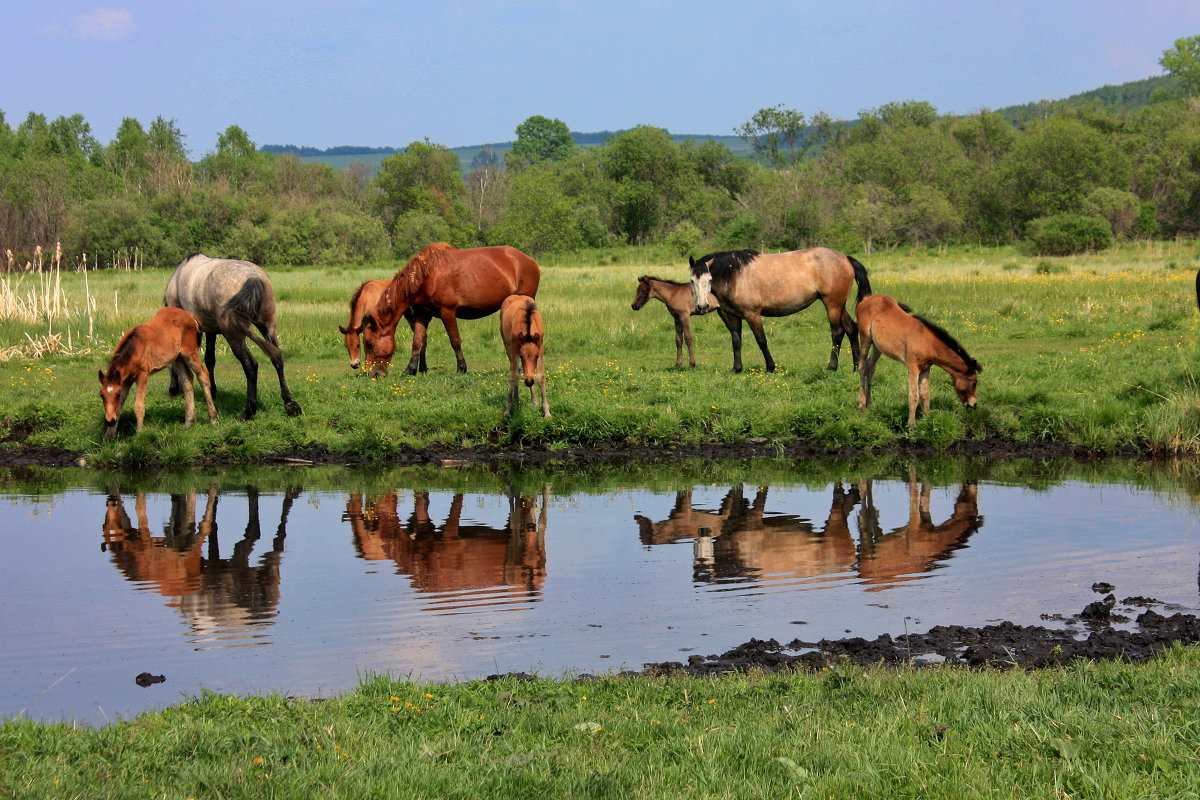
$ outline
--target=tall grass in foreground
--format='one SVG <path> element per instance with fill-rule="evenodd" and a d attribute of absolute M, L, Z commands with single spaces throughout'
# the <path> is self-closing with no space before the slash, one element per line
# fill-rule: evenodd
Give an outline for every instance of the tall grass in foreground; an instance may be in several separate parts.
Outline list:
<path fill-rule="evenodd" d="M 847 798 L 1194 797 L 1200 790 L 1200 713 L 1194 700 L 1200 690 L 1200 651 L 1178 647 L 1148 664 L 1084 663 L 1040 672 L 834 668 L 823 673 L 704 679 L 613 678 L 418 684 L 383 677 L 367 678 L 354 693 L 320 702 L 272 696 L 241 698 L 208 694 L 184 705 L 98 729 L 11 720 L 0 726 L 0 792 L 11 798 L 309 797 L 382 798 L 489 797 L 736 798 L 791 797 Z"/>
<path fill-rule="evenodd" d="M 783 446 L 800 438 L 828 448 L 948 447 L 968 442 L 1059 442 L 1103 453 L 1149 450 L 1164 453 L 1200 453 L 1200 355 L 1194 281 L 1199 249 L 1189 242 L 1135 244 L 1103 254 L 1056 260 L 1067 272 L 1038 272 L 1039 262 L 1004 248 L 896 252 L 863 257 L 876 292 L 890 294 L 949 329 L 985 367 L 979 386 L 980 408 L 972 414 L 958 406 L 945 375 L 935 368 L 932 376 L 933 412 L 912 430 L 905 429 L 907 386 L 903 367 L 885 359 L 878 369 L 874 405 L 866 415 L 856 411 L 858 382 L 844 344 L 840 371 L 827 373 L 828 326 L 819 306 L 765 323 L 779 370 L 767 375 L 751 335 L 744 336 L 745 374 L 731 375 L 730 337 L 715 314 L 693 319 L 699 367 L 674 369 L 674 326 L 659 302 L 634 313 L 629 307 L 639 273 L 684 280 L 687 262 L 634 263 L 629 251 L 597 254 L 595 263 L 545 261 L 538 300 L 547 325 L 547 377 L 553 418 L 545 421 L 524 403 L 509 422 L 502 418 L 506 365 L 495 316 L 461 324 L 469 375 L 459 376 L 441 323 L 431 325 L 427 375 L 370 379 L 349 370 L 337 325 L 346 323 L 348 297 L 362 280 L 390 276 L 396 263 L 349 268 L 293 268 L 271 273 L 280 302 L 280 331 L 290 382 L 306 414 L 297 420 L 284 417 L 271 369 L 259 355 L 261 412 L 250 424 L 236 421 L 246 392 L 240 368 L 222 343 L 216 370 L 221 425 L 180 428 L 178 400 L 166 398 L 164 377 L 151 382 L 146 431 L 102 444 L 93 374 L 123 331 L 150 316 L 159 304 L 168 269 L 61 275 L 67 297 L 119 295 L 120 306 L 94 314 L 95 353 L 29 355 L 0 362 L 0 447 L 52 447 L 89 452 L 91 464 L 184 464 L 203 457 L 247 462 L 277 454 L 329 453 L 382 462 L 415 449 L 476 447 L 541 448 L 664 446 L 753 440 Z M 22 342 L 30 324 L 0 315 L 0 347 Z M 401 364 L 409 340 L 401 328 Z"/>

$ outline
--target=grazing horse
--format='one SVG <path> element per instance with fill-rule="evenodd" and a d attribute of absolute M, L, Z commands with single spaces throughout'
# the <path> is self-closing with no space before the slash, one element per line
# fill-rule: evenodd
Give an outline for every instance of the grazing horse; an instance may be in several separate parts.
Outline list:
<path fill-rule="evenodd" d="M 264 270 L 248 261 L 212 258 L 194 253 L 183 260 L 169 280 L 164 296 L 164 305 L 182 308 L 195 314 L 205 335 L 205 361 L 215 393 L 215 338 L 218 333 L 224 336 L 234 354 L 242 364 L 247 381 L 246 406 L 241 419 L 251 419 L 258 409 L 257 392 L 258 365 L 245 342 L 248 337 L 267 354 L 276 370 L 286 411 L 289 416 L 299 415 L 302 409 L 293 398 L 285 380 L 283 358 L 276 333 L 276 303 L 272 285 Z M 172 380 L 172 394 L 178 388 Z M 260 337 L 251 327 L 259 329 Z"/>
<path fill-rule="evenodd" d="M 525 385 L 529 387 L 531 403 L 536 406 L 535 384 L 540 391 L 543 416 L 548 419 L 551 415 L 546 394 L 543 358 L 544 352 L 544 326 L 541 314 L 533 298 L 522 295 L 513 295 L 506 298 L 500 307 L 500 331 L 509 360 L 508 394 L 504 413 L 506 417 L 510 416 L 514 404 L 519 402 L 518 393 L 518 362 L 522 372 Z"/>
<path fill-rule="evenodd" d="M 350 315 L 347 326 L 339 326 L 339 330 L 344 336 L 344 341 L 350 360 L 350 369 L 358 369 L 360 362 L 360 336 L 363 330 L 362 318 L 372 311 L 390 282 L 390 279 L 364 281 L 357 289 L 350 300 Z M 418 370 L 422 372 L 427 371 L 424 349 L 421 351 Z M 404 315 L 411 328 L 414 324 L 411 307 Z"/>
<path fill-rule="evenodd" d="M 184 426 L 190 426 L 195 419 L 195 403 L 190 373 L 195 373 L 202 386 L 211 424 L 218 423 L 209 374 L 199 358 L 199 325 L 192 313 L 176 308 L 160 308 L 149 321 L 138 325 L 125 333 L 115 349 L 106 370 L 99 371 L 100 392 L 105 410 L 105 438 L 114 435 L 129 390 L 136 381 L 137 387 L 134 405 L 137 431 L 142 431 L 144 421 L 146 387 L 149 375 L 169 366 L 182 387 L 185 400 Z"/>
<path fill-rule="evenodd" d="M 400 318 L 410 307 L 413 312 L 413 352 L 404 374 L 415 374 L 425 345 L 428 325 L 435 315 L 442 320 L 455 353 L 458 373 L 467 372 L 457 319 L 477 319 L 496 312 L 506 297 L 519 294 L 535 297 L 540 280 L 540 268 L 534 260 L 516 248 L 501 246 L 461 249 L 439 242 L 427 246 L 397 272 L 372 312 L 363 318 L 363 341 L 367 369 L 374 375 L 385 375 L 395 350 L 395 329 Z"/>
<path fill-rule="evenodd" d="M 887 295 L 873 295 L 859 302 L 856 310 L 859 329 L 859 344 L 862 355 L 860 366 L 861 387 L 859 401 L 860 411 L 870 406 L 872 382 L 876 365 L 881 353 L 905 364 L 908 371 L 908 427 L 915 425 L 918 401 L 922 404 L 924 414 L 928 416 L 930 407 L 929 374 L 931 366 L 939 366 L 952 376 L 955 390 L 965 407 L 974 408 L 977 403 L 976 391 L 977 377 L 983 369 L 949 333 L 939 326 L 922 317 L 911 313 L 907 307 Z"/>
<path fill-rule="evenodd" d="M 761 317 L 785 316 L 801 311 L 820 298 L 826 308 L 833 343 L 828 369 L 836 370 L 843 336 L 849 335 L 854 363 L 858 366 L 859 356 L 855 324 L 846 311 L 845 305 L 852 284 L 857 283 L 859 301 L 872 292 L 865 267 L 854 258 L 823 247 L 809 249 L 773 254 L 762 254 L 751 249 L 713 253 L 696 260 L 690 258 L 693 295 L 697 309 L 702 312 L 708 308 L 709 292 L 720 301 L 718 313 L 730 331 L 734 358 L 732 372 L 742 372 L 741 347 L 741 323 L 743 319 L 748 323 L 763 354 L 767 372 L 774 372 L 775 363 L 769 351 Z"/>
<path fill-rule="evenodd" d="M 689 366 L 695 368 L 695 362 L 693 340 L 690 323 L 690 316 L 695 313 L 706 313 L 719 307 L 719 301 L 710 295 L 708 299 L 708 306 L 704 312 L 697 311 L 689 283 L 685 283 L 643 275 L 638 278 L 638 289 L 631 307 L 634 311 L 638 311 L 652 298 L 663 301 L 674 320 L 677 352 L 675 367 L 681 367 L 682 357 L 682 345 L 686 340 L 689 356 Z"/>

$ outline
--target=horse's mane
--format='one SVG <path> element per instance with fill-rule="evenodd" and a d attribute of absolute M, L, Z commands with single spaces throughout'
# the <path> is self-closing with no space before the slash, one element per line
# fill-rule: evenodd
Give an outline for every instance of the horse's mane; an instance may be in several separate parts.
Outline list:
<path fill-rule="evenodd" d="M 675 286 L 682 286 L 689 285 L 689 283 L 647 275 L 643 275 L 638 278 L 638 282 L 649 281 L 656 281 L 669 284 Z"/>
<path fill-rule="evenodd" d="M 960 343 L 945 329 L 918 314 L 911 315 L 923 324 L 941 341 L 962 359 L 966 364 L 969 371 L 977 374 L 982 372 L 982 366 L 970 356 Z M 902 308 L 908 309 L 902 304 Z"/>
<path fill-rule="evenodd" d="M 120 369 L 130 363 L 134 358 L 137 352 L 139 338 L 137 329 L 135 328 L 124 335 L 119 343 L 109 364 L 105 377 L 107 381 L 115 381 L 122 377 Z"/>
<path fill-rule="evenodd" d="M 396 276 L 402 275 L 406 276 L 409 293 L 415 292 L 423 281 L 434 268 L 445 261 L 456 248 L 446 242 L 437 242 L 429 245 L 413 256 L 405 267 Z"/>
<path fill-rule="evenodd" d="M 692 275 L 698 275 L 706 271 L 710 273 L 714 281 L 722 282 L 730 279 L 733 275 L 760 255 L 758 251 L 751 249 L 741 249 L 743 250 L 724 251 L 707 254 L 694 262 L 692 268 Z"/>
<path fill-rule="evenodd" d="M 358 303 L 362 293 L 366 287 L 372 281 L 366 280 L 358 287 L 352 296 L 349 303 L 349 307 L 352 315 Z"/>
<path fill-rule="evenodd" d="M 540 336 L 535 336 L 532 332 L 532 318 L 534 313 L 538 311 L 538 307 L 532 299 L 526 301 L 524 309 L 525 313 L 525 319 L 521 337 L 522 341 L 536 343 L 540 340 Z"/>

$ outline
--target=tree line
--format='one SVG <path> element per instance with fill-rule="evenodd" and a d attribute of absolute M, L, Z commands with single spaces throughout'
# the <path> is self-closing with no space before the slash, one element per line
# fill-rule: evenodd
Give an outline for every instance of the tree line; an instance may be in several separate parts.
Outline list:
<path fill-rule="evenodd" d="M 35 248 L 61 245 L 66 261 L 103 267 L 130 261 L 169 267 L 191 252 L 246 258 L 265 265 L 354 263 L 409 256 L 433 240 L 463 246 L 508 243 L 536 255 L 628 244 L 666 244 L 679 254 L 747 247 L 768 251 L 825 245 L 852 252 L 904 245 L 1026 242 L 1038 253 L 1105 247 L 1112 239 L 1200 235 L 1200 37 L 1191 37 L 1164 53 L 1162 62 L 1175 83 L 1137 108 L 1092 103 L 1053 105 L 1015 122 L 996 112 L 946 116 L 924 101 L 897 102 L 866 111 L 849 123 L 778 106 L 760 110 L 735 131 L 753 147 L 755 158 L 741 158 L 717 140 L 674 142 L 665 129 L 646 125 L 614 134 L 594 146 L 579 146 L 563 121 L 534 115 L 520 124 L 512 149 L 503 156 L 484 146 L 464 174 L 453 151 L 425 139 L 382 161 L 377 173 L 301 162 L 294 154 L 261 152 L 238 125 L 225 129 L 210 152 L 192 163 L 175 122 L 158 117 L 147 126 L 126 117 L 109 144 L 99 144 L 81 115 L 48 120 L 35 112 L 13 128 L 0 111 L 0 243 L 10 265 L 28 260 Z"/>

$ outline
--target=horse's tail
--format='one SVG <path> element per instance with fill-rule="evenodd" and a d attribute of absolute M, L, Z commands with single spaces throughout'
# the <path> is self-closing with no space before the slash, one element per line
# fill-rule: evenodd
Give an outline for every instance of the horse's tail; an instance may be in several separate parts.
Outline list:
<path fill-rule="evenodd" d="M 226 303 L 224 309 L 226 313 L 232 314 L 244 319 L 248 325 L 263 321 L 261 317 L 261 312 L 268 290 L 266 284 L 259 277 L 250 277 L 244 282 L 239 290 Z"/>
<path fill-rule="evenodd" d="M 1197 302 L 1199 308 L 1200 306 L 1200 272 L 1198 270 L 1196 280 L 1196 286 Z"/>
<path fill-rule="evenodd" d="M 872 294 L 872 290 L 870 284 L 868 275 L 865 266 L 852 256 L 847 256 L 852 266 L 854 272 L 854 276 L 858 289 L 858 294 L 857 301 L 861 302 L 863 298 Z"/>

